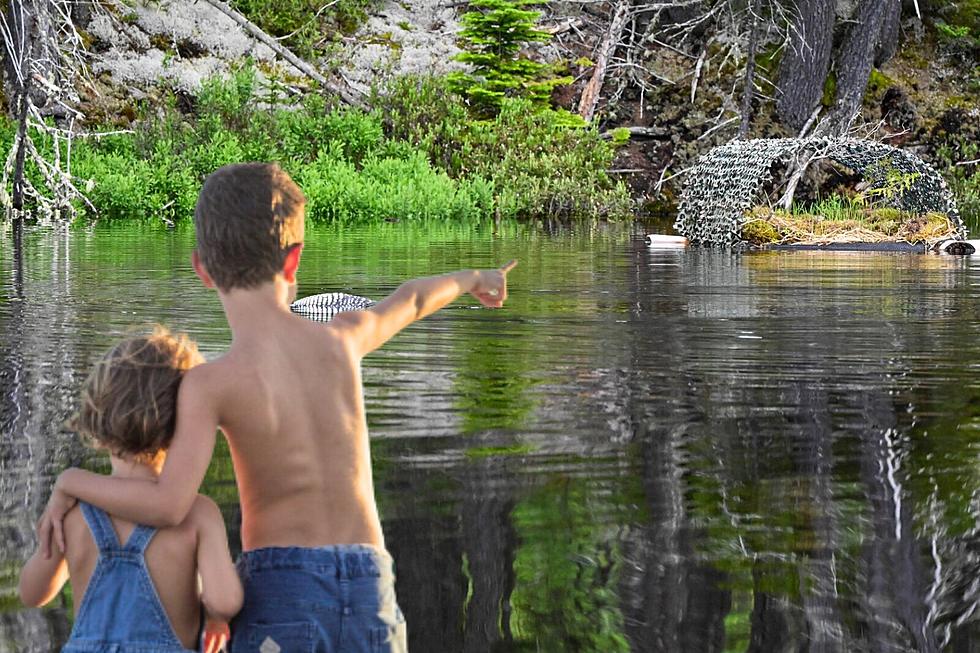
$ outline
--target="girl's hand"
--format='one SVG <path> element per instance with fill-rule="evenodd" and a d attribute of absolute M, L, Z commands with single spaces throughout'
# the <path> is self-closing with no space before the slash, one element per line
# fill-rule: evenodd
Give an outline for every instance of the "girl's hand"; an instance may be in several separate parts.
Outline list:
<path fill-rule="evenodd" d="M 230 640 L 230 631 L 228 623 L 222 620 L 207 618 L 202 636 L 202 653 L 217 653 L 227 650 L 227 644 Z"/>
<path fill-rule="evenodd" d="M 507 275 L 517 264 L 517 260 L 513 260 L 497 270 L 481 270 L 477 281 L 470 293 L 485 306 L 493 308 L 501 308 L 507 296 L 507 290 L 506 279 Z"/>
<path fill-rule="evenodd" d="M 37 531 L 39 548 L 44 558 L 49 560 L 52 556 L 52 541 L 62 555 L 65 551 L 65 542 L 63 522 L 66 514 L 76 505 L 77 499 L 60 490 L 56 486 L 53 490 L 45 510 L 37 525 Z"/>

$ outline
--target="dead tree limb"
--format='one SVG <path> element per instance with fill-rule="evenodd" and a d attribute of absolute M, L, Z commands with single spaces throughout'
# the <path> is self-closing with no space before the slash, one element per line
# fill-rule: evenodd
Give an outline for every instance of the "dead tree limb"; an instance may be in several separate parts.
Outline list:
<path fill-rule="evenodd" d="M 594 71 L 592 76 L 584 89 L 579 103 L 578 112 L 586 122 L 590 122 L 593 118 L 605 77 L 606 70 L 610 57 L 618 46 L 629 15 L 630 4 L 629 0 L 620 0 L 614 12 L 608 31 L 599 47 Z"/>
<path fill-rule="evenodd" d="M 39 223 L 61 225 L 75 219 L 77 202 L 87 203 L 86 199 L 75 185 L 70 170 L 71 142 L 74 137 L 73 120 L 79 113 L 71 107 L 78 102 L 74 83 L 83 64 L 82 40 L 72 20 L 71 7 L 73 0 L 10 0 L 5 11 L 0 12 L 0 33 L 2 37 L 9 105 L 17 124 L 15 136 L 0 171 L 0 206 L 5 210 L 0 220 L 12 220 L 19 225 L 29 209 Z M 67 131 L 51 119 L 70 120 Z M 30 177 L 27 173 L 28 166 L 34 172 Z"/>
<path fill-rule="evenodd" d="M 236 22 L 258 40 L 267 46 L 305 75 L 319 84 L 325 89 L 336 94 L 346 103 L 352 106 L 366 108 L 366 102 L 361 94 L 332 82 L 322 75 L 310 64 L 299 57 L 237 11 L 221 0 L 207 0 L 207 2 Z"/>

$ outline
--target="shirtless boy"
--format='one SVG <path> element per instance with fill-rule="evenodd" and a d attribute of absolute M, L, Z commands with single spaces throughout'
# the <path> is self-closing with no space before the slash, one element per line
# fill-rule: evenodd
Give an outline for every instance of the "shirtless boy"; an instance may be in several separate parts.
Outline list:
<path fill-rule="evenodd" d="M 405 623 L 395 601 L 391 560 L 385 550 L 374 494 L 360 370 L 361 359 L 406 327 L 468 292 L 487 307 L 501 307 L 506 297 L 506 277 L 515 261 L 497 270 L 465 271 L 408 281 L 371 309 L 338 314 L 330 324 L 316 323 L 290 313 L 303 243 L 305 196 L 286 174 L 275 165 L 252 163 L 222 167 L 206 179 L 195 212 L 197 243 L 192 265 L 205 286 L 216 288 L 232 332 L 232 345 L 224 356 L 188 371 L 179 390 L 176 431 L 165 466 L 156 480 L 108 478 L 77 469 L 66 470 L 60 476 L 38 532 L 46 548 L 52 538 L 62 548 L 61 519 L 77 498 L 119 517 L 164 527 L 181 522 L 190 510 L 210 460 L 219 427 L 229 443 L 241 501 L 243 554 L 238 566 L 245 589 L 245 605 L 232 627 L 232 652 L 406 650 Z"/>

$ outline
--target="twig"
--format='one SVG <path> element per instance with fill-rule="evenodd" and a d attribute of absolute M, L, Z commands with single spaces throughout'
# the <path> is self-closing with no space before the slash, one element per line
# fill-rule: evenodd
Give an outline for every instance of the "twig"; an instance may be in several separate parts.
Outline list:
<path fill-rule="evenodd" d="M 701 53 L 697 61 L 695 68 L 691 85 L 691 91 L 690 100 L 692 104 L 694 103 L 703 65 L 704 65 L 708 50 L 711 40 L 705 46 Z"/>
<path fill-rule="evenodd" d="M 707 137 L 713 133 L 734 122 L 739 120 L 741 116 L 733 116 L 733 117 L 713 127 L 700 135 L 696 140 L 701 140 Z"/>

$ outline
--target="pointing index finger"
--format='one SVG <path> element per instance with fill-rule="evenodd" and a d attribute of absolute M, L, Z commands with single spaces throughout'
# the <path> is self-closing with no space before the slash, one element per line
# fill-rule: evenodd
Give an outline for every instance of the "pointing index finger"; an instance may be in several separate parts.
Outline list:
<path fill-rule="evenodd" d="M 500 268 L 500 271 L 505 274 L 512 270 L 518 263 L 517 259 L 514 259 L 509 262 Z"/>

